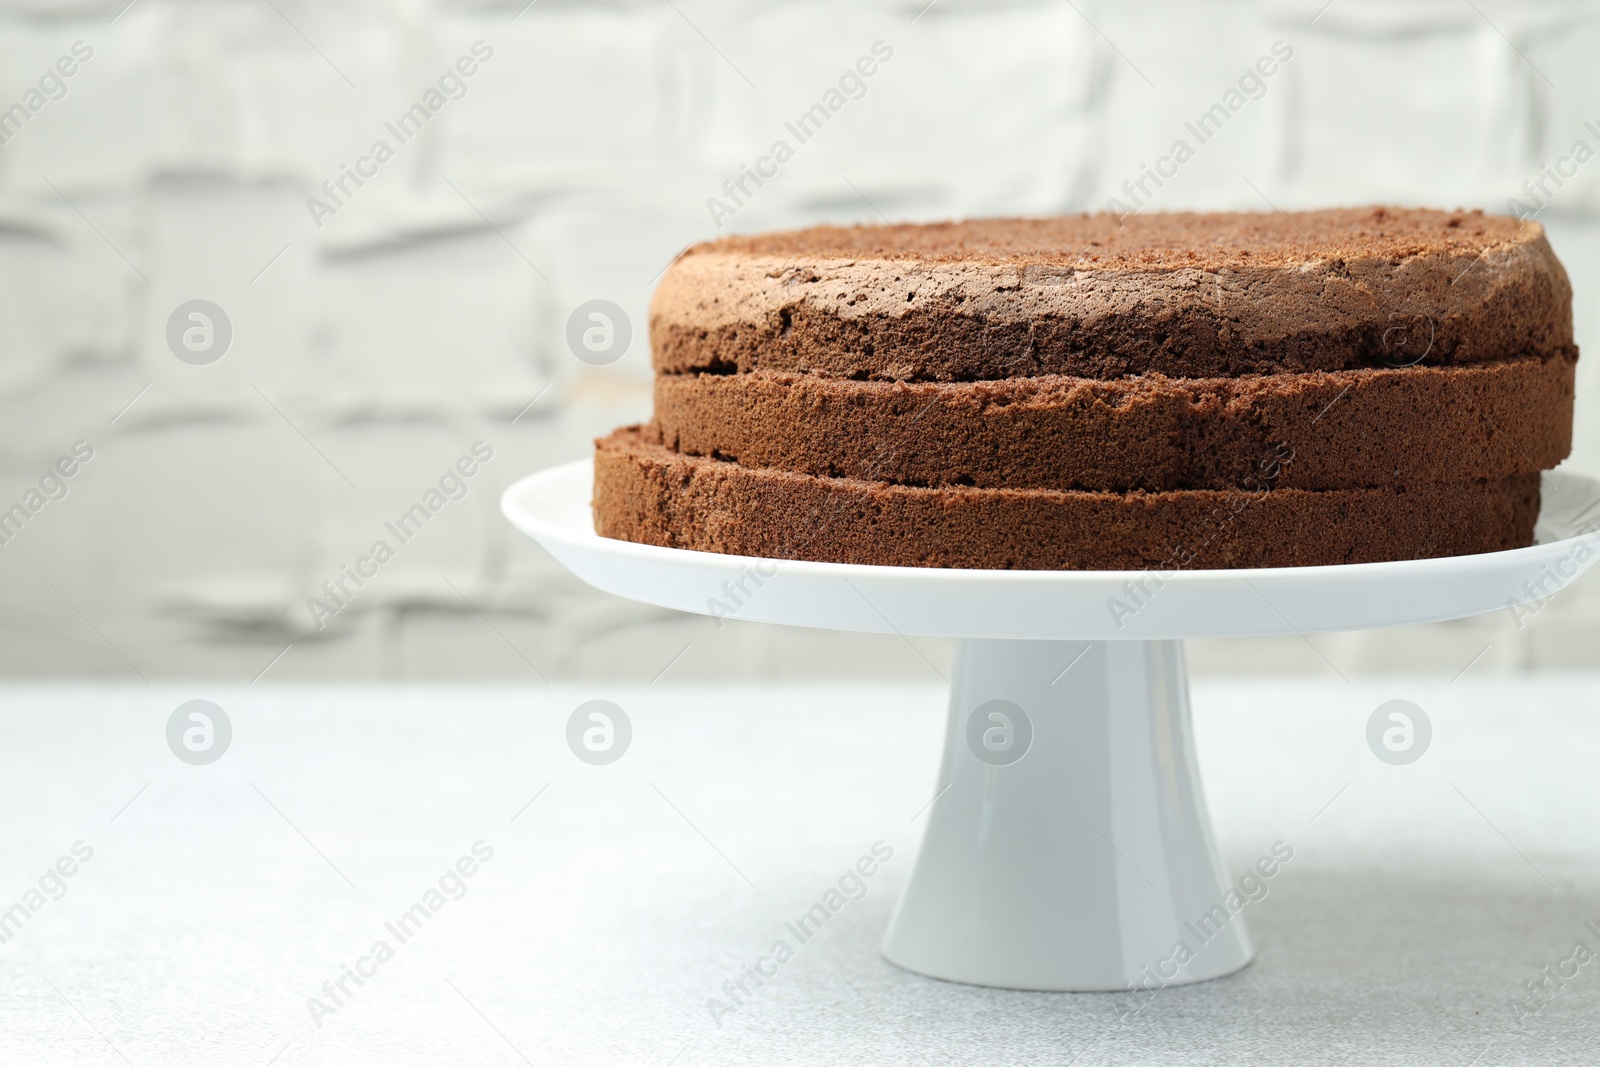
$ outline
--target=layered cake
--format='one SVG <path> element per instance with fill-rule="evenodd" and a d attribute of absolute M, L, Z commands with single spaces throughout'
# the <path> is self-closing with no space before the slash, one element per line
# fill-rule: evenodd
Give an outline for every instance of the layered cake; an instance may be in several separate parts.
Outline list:
<path fill-rule="evenodd" d="M 1150 214 L 806 230 L 721 240 L 691 248 L 667 270 L 651 304 L 650 335 L 656 377 L 654 418 L 596 442 L 594 517 L 599 534 L 648 544 L 753 556 L 909 566 L 1051 569 L 1266 567 L 1367 562 L 1485 552 L 1531 544 L 1541 475 L 1570 451 L 1575 365 L 1569 282 L 1537 223 L 1467 212 L 1375 208 L 1280 214 Z"/>

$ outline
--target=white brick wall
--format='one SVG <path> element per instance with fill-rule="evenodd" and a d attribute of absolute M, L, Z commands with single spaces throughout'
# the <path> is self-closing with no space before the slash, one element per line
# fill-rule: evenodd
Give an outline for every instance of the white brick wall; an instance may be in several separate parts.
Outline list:
<path fill-rule="evenodd" d="M 51 460 L 86 439 L 96 456 L 0 555 L 0 672 L 254 676 L 285 650 L 267 677 L 654 675 L 687 646 L 670 675 L 767 676 L 928 672 L 946 646 L 710 623 L 623 603 L 586 590 L 497 517 L 496 496 L 514 476 L 587 453 L 589 438 L 648 410 L 644 310 L 655 279 L 681 246 L 716 232 L 704 203 L 879 40 L 894 50 L 854 98 L 726 224 L 748 231 L 823 221 L 1065 211 L 1099 208 L 1279 39 L 1295 55 L 1156 197 L 1151 208 L 1290 206 L 1382 200 L 1503 208 L 1520 187 L 1600 120 L 1600 4 L 1339 1 L 1282 3 L 848 2 L 767 3 L 359 0 L 106 0 L 0 0 L 0 107 L 10 107 L 80 39 L 94 54 L 0 150 L 0 501 L 17 500 Z M 1388 634 L 1318 638 L 1319 648 L 1349 670 L 1461 665 L 1487 643 L 1486 666 L 1588 665 L 1600 631 L 1600 587 L 1591 578 L 1517 633 L 1504 617 Z M 1541 215 L 1573 276 L 1582 345 L 1577 468 L 1600 474 L 1599 164 L 1584 167 Z M 305 603 L 477 439 L 496 452 L 468 489 L 322 630 L 313 629 Z M 454 99 L 318 229 L 305 200 L 352 164 L 478 40 L 494 50 Z M 593 297 L 620 302 L 634 319 L 636 342 L 620 364 L 596 370 L 574 360 L 562 339 L 567 313 Z M 208 367 L 179 362 L 164 342 L 168 315 L 194 297 L 222 305 L 235 331 L 228 355 Z M 1198 644 L 1200 664 L 1243 669 L 1325 669 L 1316 652 L 1295 641 Z"/>

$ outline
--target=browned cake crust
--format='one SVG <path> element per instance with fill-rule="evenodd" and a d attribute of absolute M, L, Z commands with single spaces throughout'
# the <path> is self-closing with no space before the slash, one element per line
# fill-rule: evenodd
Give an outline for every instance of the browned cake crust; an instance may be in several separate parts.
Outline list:
<path fill-rule="evenodd" d="M 659 372 L 797 371 L 861 379 L 958 381 L 1061 374 L 1102 379 L 1149 372 L 1186 378 L 1410 365 L 1473 364 L 1571 349 L 1571 288 L 1538 223 L 1476 212 L 1367 208 L 1281 213 L 1111 215 L 852 228 L 826 227 L 751 237 L 734 237 L 692 247 L 666 271 L 651 304 L 650 331 L 654 364 Z"/>
<path fill-rule="evenodd" d="M 742 465 L 917 486 L 1128 490 L 1241 487 L 1277 459 L 1279 488 L 1331 489 L 1490 479 L 1555 467 L 1571 447 L 1575 359 L 1558 356 L 1466 367 L 1366 370 L 1216 379 L 1125 378 L 1111 381 L 1053 376 L 989 382 L 931 383 L 863 382 L 784 373 L 657 376 L 651 438 L 673 450 L 731 460 Z"/>
<path fill-rule="evenodd" d="M 594 511 L 596 530 L 602 536 L 669 547 L 761 557 L 904 566 L 1025 569 L 1224 568 L 1340 564 L 1469 554 L 1530 545 L 1539 503 L 1539 475 L 1521 474 L 1498 480 L 1350 490 L 1183 490 L 1157 493 L 910 487 L 751 468 L 713 459 L 684 456 L 646 441 L 638 427 L 626 427 L 596 442 Z"/>

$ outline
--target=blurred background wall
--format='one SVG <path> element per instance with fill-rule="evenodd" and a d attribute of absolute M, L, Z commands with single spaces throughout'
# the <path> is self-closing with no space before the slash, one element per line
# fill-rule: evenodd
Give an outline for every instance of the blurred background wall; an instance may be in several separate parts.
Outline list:
<path fill-rule="evenodd" d="M 1599 161 L 1533 199 L 1524 187 L 1581 141 L 1600 150 L 1600 4 L 1311 0 L 1302 3 L 868 2 L 281 0 L 0 0 L 0 272 L 0 511 L 22 500 L 60 457 L 93 453 L 0 549 L 0 673 L 259 678 L 920 676 L 946 670 L 946 643 L 816 633 L 674 615 L 622 602 L 583 587 L 498 517 L 498 492 L 521 473 L 586 455 L 592 436 L 648 413 L 645 307 L 656 278 L 685 244 L 721 233 L 804 224 L 1099 210 L 1280 41 L 1292 52 L 1146 208 L 1287 208 L 1377 201 L 1537 211 L 1574 282 L 1581 362 L 1576 469 L 1600 474 Z M 1508 615 L 1386 633 L 1193 645 L 1199 670 L 1480 670 L 1594 665 L 1600 641 L 1600 585 L 1593 576 L 1518 627 Z M 493 457 L 334 617 L 314 619 L 306 600 L 353 562 L 478 441 Z M 715 219 L 706 202 L 760 155 L 877 43 L 893 55 L 730 217 Z M 634 341 L 621 361 L 599 368 L 576 359 L 565 342 L 568 315 L 593 298 L 617 302 L 632 320 Z M 219 307 L 232 336 L 215 362 L 185 362 L 168 322 L 193 299 Z"/>

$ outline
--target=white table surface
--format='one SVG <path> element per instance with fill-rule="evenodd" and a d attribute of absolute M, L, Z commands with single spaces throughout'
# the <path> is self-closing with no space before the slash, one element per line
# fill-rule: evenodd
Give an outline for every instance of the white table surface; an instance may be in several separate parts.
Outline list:
<path fill-rule="evenodd" d="M 933 794 L 944 699 L 939 687 L 235 688 L 204 686 L 0 688 L 0 910 L 11 906 L 80 839 L 94 854 L 0 951 L 0 1064 L 676 1064 L 1594 1063 L 1600 1055 L 1600 958 L 1589 963 L 1520 1028 L 1512 1004 L 1580 939 L 1599 953 L 1600 825 L 1600 675 L 1511 679 L 1470 673 L 1461 680 L 1210 682 L 1195 685 L 1201 765 L 1223 854 L 1236 873 L 1282 838 L 1296 853 L 1246 915 L 1259 947 L 1257 962 L 1232 978 L 1162 991 L 1126 1020 L 1118 994 L 1025 994 L 940 983 L 895 969 L 876 947 L 918 843 L 921 810 Z M 706 1005 L 877 840 L 895 850 L 860 901 L 851 903 L 740 1009 L 714 1023 Z M 306 1004 L 479 839 L 495 851 L 453 899 L 318 1028 Z M 633 717 L 633 747 L 611 767 L 583 765 L 564 747 L 564 721 L 580 701 L 613 699 Z M 1432 749 L 1412 766 L 1386 766 L 1366 749 L 1365 720 L 1381 701 L 1413 699 L 1433 718 Z M 214 699 L 233 719 L 233 746 L 215 765 L 190 767 L 167 751 L 164 724 L 179 702 Z"/>

